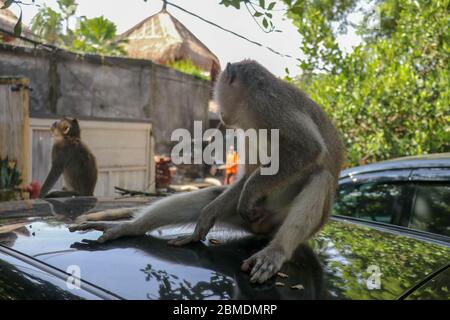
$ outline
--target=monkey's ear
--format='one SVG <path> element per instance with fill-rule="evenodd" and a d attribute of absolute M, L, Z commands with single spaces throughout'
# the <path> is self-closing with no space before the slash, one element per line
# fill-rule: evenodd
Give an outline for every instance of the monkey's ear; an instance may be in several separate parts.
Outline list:
<path fill-rule="evenodd" d="M 228 81 L 228 84 L 232 84 L 236 77 L 236 71 L 232 64 L 231 63 L 227 63 L 226 70 L 227 77 Z"/>
<path fill-rule="evenodd" d="M 77 118 L 73 118 L 72 123 L 78 126 L 79 125 L 78 120 Z"/>

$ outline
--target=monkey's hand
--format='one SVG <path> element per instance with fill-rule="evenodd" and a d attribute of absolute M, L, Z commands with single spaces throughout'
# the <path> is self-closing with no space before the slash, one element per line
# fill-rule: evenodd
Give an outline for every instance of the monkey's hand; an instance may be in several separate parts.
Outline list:
<path fill-rule="evenodd" d="M 244 261 L 241 267 L 241 270 L 246 271 L 250 271 L 250 281 L 254 283 L 255 282 L 262 283 L 264 282 L 276 274 L 281 268 L 283 264 L 287 259 L 285 254 L 281 247 L 271 244 L 267 246 L 267 247 L 256 253 L 249 258 Z"/>
<path fill-rule="evenodd" d="M 206 239 L 206 236 L 214 224 L 215 220 L 215 216 L 209 214 L 203 214 L 198 220 L 194 231 L 191 235 L 179 237 L 168 241 L 168 244 L 176 246 L 180 246 L 188 244 L 194 242 L 198 242 Z"/>
<path fill-rule="evenodd" d="M 98 222 L 86 222 L 76 225 L 70 226 L 69 229 L 70 232 L 78 231 L 82 231 L 94 229 L 94 230 L 103 231 L 103 235 L 96 240 L 100 243 L 103 243 L 107 241 L 116 239 L 125 236 L 139 235 L 139 233 L 133 231 L 131 224 L 127 222 L 104 222 L 100 221 Z"/>

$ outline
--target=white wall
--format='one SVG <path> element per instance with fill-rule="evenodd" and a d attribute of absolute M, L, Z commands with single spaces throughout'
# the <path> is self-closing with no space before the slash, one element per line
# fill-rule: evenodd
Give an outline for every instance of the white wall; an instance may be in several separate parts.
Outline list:
<path fill-rule="evenodd" d="M 154 191 L 155 186 L 154 153 L 154 145 L 151 131 L 152 127 L 150 123 L 124 122 L 80 120 L 82 139 L 88 146 L 96 157 L 99 171 L 97 184 L 93 195 L 100 196 L 112 196 L 117 195 L 114 191 L 114 186 L 137 190 Z M 57 119 L 50 119 L 30 118 L 30 157 L 31 169 L 29 175 L 29 181 L 36 180 L 43 183 L 50 169 L 51 161 L 51 150 L 52 142 L 50 130 L 50 126 Z M 63 177 L 53 189 L 61 189 Z"/>

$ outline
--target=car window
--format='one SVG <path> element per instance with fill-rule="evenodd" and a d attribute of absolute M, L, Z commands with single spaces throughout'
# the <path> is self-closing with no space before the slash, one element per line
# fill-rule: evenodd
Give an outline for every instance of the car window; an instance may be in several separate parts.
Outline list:
<path fill-rule="evenodd" d="M 404 189 L 404 185 L 400 183 L 370 182 L 355 184 L 349 183 L 340 186 L 337 195 L 336 201 L 333 210 L 333 214 L 349 216 L 366 220 L 388 223 L 393 223 L 394 219 L 401 213 L 402 207 Z"/>
<path fill-rule="evenodd" d="M 438 183 L 420 183 L 416 185 L 416 189 L 414 206 L 410 218 L 408 226 L 411 228 L 430 232 L 443 235 L 450 236 L 450 182 L 440 182 Z"/>

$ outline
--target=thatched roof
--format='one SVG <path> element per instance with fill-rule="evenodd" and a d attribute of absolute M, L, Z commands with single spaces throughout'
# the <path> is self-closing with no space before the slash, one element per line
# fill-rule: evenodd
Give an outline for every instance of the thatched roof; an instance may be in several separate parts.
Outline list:
<path fill-rule="evenodd" d="M 167 11 L 164 9 L 156 14 L 149 17 L 119 36 L 119 39 L 127 39 L 128 41 L 124 46 L 129 56 L 134 58 L 147 59 L 154 61 L 161 64 L 167 64 L 174 61 L 183 60 L 189 60 L 195 65 L 201 69 L 210 72 L 214 77 L 220 70 L 220 66 L 219 59 L 197 38 L 179 21 L 175 18 Z"/>
<path fill-rule="evenodd" d="M 14 32 L 14 28 L 18 20 L 18 18 L 13 12 L 8 9 L 0 9 L 0 29 L 8 31 L 8 32 L 12 33 Z M 22 25 L 22 36 L 29 38 L 33 38 L 33 34 L 29 28 L 23 24 Z M 15 45 L 18 40 L 5 34 L 5 39 L 6 37 L 7 42 L 13 42 Z M 0 0 L 0 8 L 4 5 L 4 0 Z"/>

